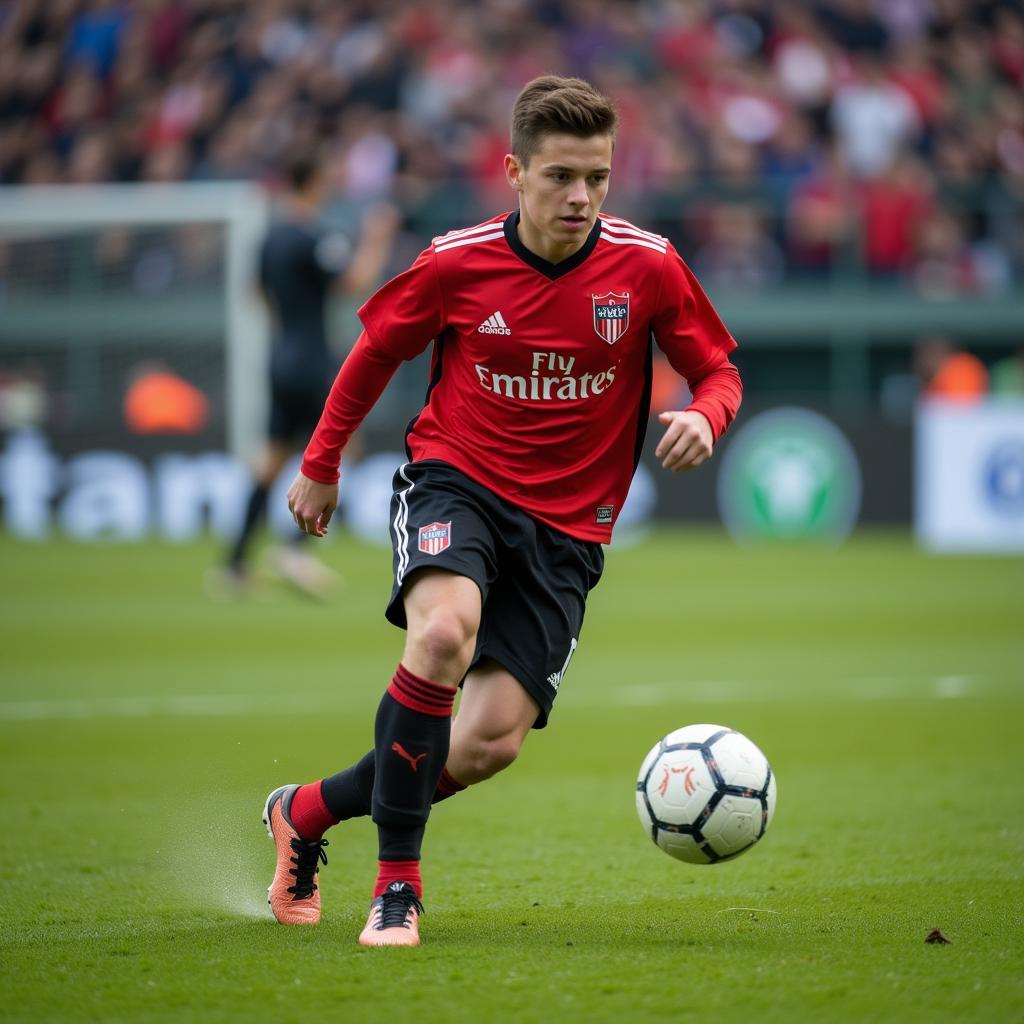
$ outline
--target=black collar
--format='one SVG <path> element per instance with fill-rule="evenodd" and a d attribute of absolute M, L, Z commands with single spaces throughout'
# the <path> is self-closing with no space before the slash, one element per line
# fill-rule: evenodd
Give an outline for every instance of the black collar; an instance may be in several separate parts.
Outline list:
<path fill-rule="evenodd" d="M 504 222 L 504 234 L 510 248 L 527 265 L 543 274 L 551 280 L 555 280 L 580 266 L 587 258 L 596 246 L 601 234 L 601 220 L 597 220 L 583 246 L 571 256 L 557 263 L 549 262 L 527 248 L 519 237 L 517 229 L 521 213 L 517 210 L 508 215 Z"/>

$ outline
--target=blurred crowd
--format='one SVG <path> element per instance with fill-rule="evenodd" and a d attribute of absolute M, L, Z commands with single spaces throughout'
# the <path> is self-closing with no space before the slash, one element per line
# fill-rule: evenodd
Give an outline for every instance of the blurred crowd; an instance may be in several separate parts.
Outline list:
<path fill-rule="evenodd" d="M 616 100 L 622 119 L 609 209 L 668 235 L 710 286 L 769 287 L 784 277 L 844 274 L 909 283 L 930 297 L 999 293 L 1024 280 L 1024 6 L 995 0 L 825 0 L 815 3 L 762 0 L 372 0 L 0 0 L 0 183 L 26 184 L 259 179 L 272 185 L 282 156 L 291 147 L 319 142 L 331 149 L 336 202 L 354 209 L 386 199 L 402 208 L 408 230 L 422 238 L 509 208 L 510 197 L 501 172 L 511 100 L 525 81 L 544 72 L 583 75 Z"/>

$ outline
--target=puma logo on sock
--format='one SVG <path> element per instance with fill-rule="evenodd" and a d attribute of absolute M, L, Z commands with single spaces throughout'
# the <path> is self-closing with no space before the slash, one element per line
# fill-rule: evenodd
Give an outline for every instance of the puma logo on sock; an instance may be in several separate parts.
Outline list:
<path fill-rule="evenodd" d="M 427 756 L 427 752 L 414 756 L 409 754 L 400 743 L 396 741 L 392 745 L 391 749 L 410 764 L 413 771 L 417 771 L 418 762 L 423 758 Z"/>

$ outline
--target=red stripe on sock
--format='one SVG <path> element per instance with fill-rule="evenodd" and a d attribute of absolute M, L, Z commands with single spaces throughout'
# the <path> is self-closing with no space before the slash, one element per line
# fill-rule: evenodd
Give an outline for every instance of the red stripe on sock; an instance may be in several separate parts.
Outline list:
<path fill-rule="evenodd" d="M 451 707 L 444 708 L 421 701 L 402 690 L 393 682 L 387 691 L 397 702 L 413 711 L 437 717 L 451 717 Z"/>
<path fill-rule="evenodd" d="M 403 693 L 414 699 L 442 708 L 451 704 L 451 700 L 444 696 L 438 696 L 415 685 L 410 683 L 396 675 L 392 683 Z"/>
<path fill-rule="evenodd" d="M 456 692 L 454 688 L 441 684 L 434 683 L 412 673 L 401 662 L 396 669 L 396 677 L 407 688 L 412 690 L 425 698 L 431 698 L 452 703 Z"/>
<path fill-rule="evenodd" d="M 382 894 L 392 882 L 405 882 L 411 885 L 416 892 L 418 898 L 422 899 L 423 889 L 419 861 L 378 861 L 378 874 L 373 893 L 374 900 Z"/>
<path fill-rule="evenodd" d="M 433 683 L 426 679 L 411 672 L 399 662 L 394 674 L 404 681 L 420 688 L 425 692 L 449 700 L 455 700 L 455 686 L 446 686 L 442 683 Z"/>
<path fill-rule="evenodd" d="M 340 819 L 333 816 L 324 803 L 321 791 L 321 781 L 301 786 L 294 794 L 289 811 L 289 817 L 300 836 L 307 840 L 319 840 L 327 829 L 339 823 Z"/>
<path fill-rule="evenodd" d="M 449 717 L 452 711 L 456 689 L 431 683 L 409 672 L 400 664 L 387 691 L 397 702 L 414 711 L 437 717 Z"/>
<path fill-rule="evenodd" d="M 444 795 L 448 796 L 453 795 L 466 789 L 467 787 L 454 778 L 445 767 L 437 784 L 437 790 Z"/>

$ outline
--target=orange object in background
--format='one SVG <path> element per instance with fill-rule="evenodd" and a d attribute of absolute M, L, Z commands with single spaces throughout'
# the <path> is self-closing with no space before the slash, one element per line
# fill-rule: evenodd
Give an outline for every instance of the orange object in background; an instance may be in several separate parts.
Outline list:
<path fill-rule="evenodd" d="M 126 425 L 131 432 L 137 434 L 157 434 L 161 433 L 196 434 L 205 426 L 209 417 L 209 401 L 200 390 L 185 380 L 166 370 L 147 371 L 137 377 L 130 386 L 125 396 L 123 409 Z"/>
<path fill-rule="evenodd" d="M 985 396 L 988 390 L 988 371 L 984 363 L 976 356 L 957 347 L 950 338 L 940 335 L 933 335 L 920 338 L 914 348 L 913 368 L 920 385 L 920 397 L 925 400 L 936 399 L 966 403 L 974 402 Z"/>
<path fill-rule="evenodd" d="M 966 352 L 953 352 L 940 363 L 934 375 L 928 383 L 924 393 L 926 397 L 968 402 L 980 399 L 988 392 L 988 372 L 983 362 L 975 356 Z"/>
<path fill-rule="evenodd" d="M 652 367 L 652 382 L 650 406 L 650 415 L 655 416 L 662 412 L 684 408 L 689 402 L 689 393 L 686 383 L 673 368 L 666 357 L 660 353 L 654 353 Z"/>

